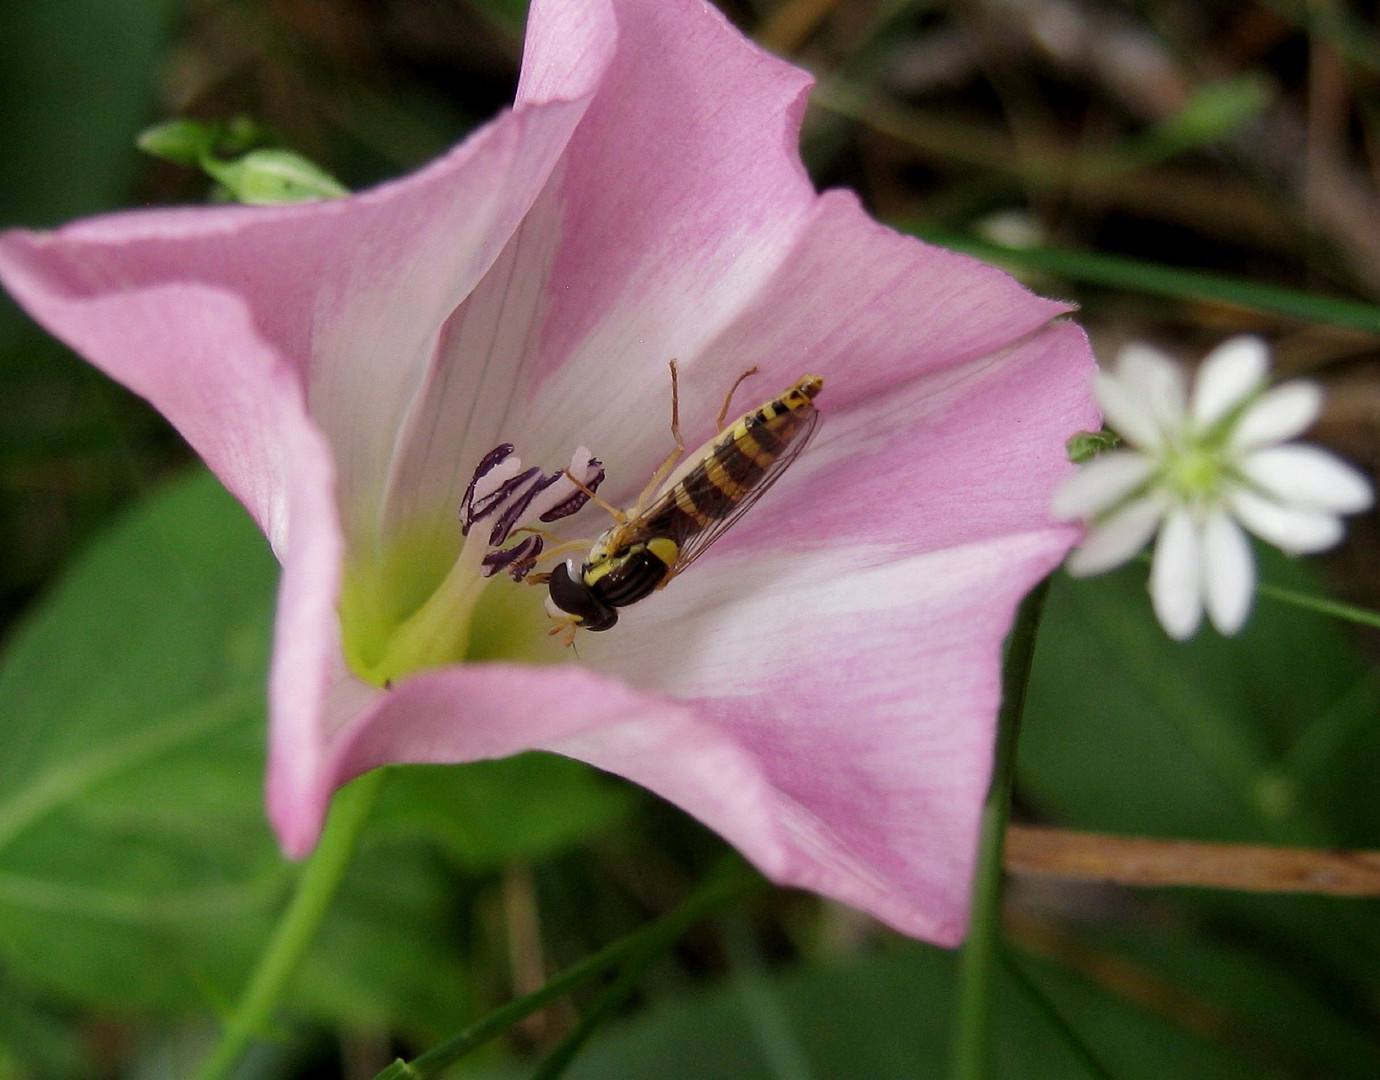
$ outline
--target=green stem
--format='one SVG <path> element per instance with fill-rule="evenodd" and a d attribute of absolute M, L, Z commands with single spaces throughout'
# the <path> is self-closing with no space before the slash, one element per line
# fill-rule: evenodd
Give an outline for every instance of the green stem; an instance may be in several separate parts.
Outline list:
<path fill-rule="evenodd" d="M 1037 631 L 1049 584 L 1048 578 L 1035 587 L 1022 604 L 1008 642 L 1003 675 L 1003 700 L 999 714 L 993 773 L 982 816 L 982 826 L 973 889 L 970 928 L 959 958 L 957 997 L 950 1071 L 951 1080 L 984 1080 L 989 1075 L 992 996 L 1002 950 L 1001 923 L 1004 842 L 1015 775 L 1018 736 L 1032 664 Z"/>
<path fill-rule="evenodd" d="M 1315 322 L 1353 328 L 1372 334 L 1380 333 L 1380 305 L 1277 287 L 1232 277 L 1109 254 L 1047 247 L 1013 248 L 969 235 L 922 224 L 901 222 L 898 228 L 938 245 L 998 263 L 1059 275 L 1070 281 L 1191 301 L 1211 300 L 1283 316 L 1304 322 Z"/>
<path fill-rule="evenodd" d="M 686 900 L 656 921 L 612 943 L 552 978 L 545 986 L 487 1014 L 451 1039 L 410 1062 L 398 1060 L 378 1074 L 374 1080 L 417 1080 L 435 1076 L 467 1054 L 588 981 L 625 962 L 634 970 L 648 965 L 706 913 L 761 886 L 761 878 L 734 857 L 715 872 Z M 609 997 L 624 981 L 621 977 L 604 997 Z"/>
<path fill-rule="evenodd" d="M 323 836 L 299 875 L 295 892 L 236 1007 L 226 1023 L 219 1042 L 195 1076 L 195 1080 L 220 1080 L 234 1069 L 253 1040 L 262 1037 L 274 1011 L 305 956 L 336 893 L 387 772 L 378 768 L 337 792 Z"/>
<path fill-rule="evenodd" d="M 634 991 L 641 980 L 681 934 L 678 928 L 675 933 L 666 932 L 647 939 L 639 950 L 630 955 L 614 980 L 598 997 L 575 1026 L 547 1056 L 532 1075 L 531 1080 L 558 1080 L 584 1045 L 606 1018 Z"/>
<path fill-rule="evenodd" d="M 1256 587 L 1257 593 L 1261 596 L 1287 603 L 1310 610 L 1374 628 L 1380 628 L 1380 613 L 1339 602 L 1259 582 Z"/>

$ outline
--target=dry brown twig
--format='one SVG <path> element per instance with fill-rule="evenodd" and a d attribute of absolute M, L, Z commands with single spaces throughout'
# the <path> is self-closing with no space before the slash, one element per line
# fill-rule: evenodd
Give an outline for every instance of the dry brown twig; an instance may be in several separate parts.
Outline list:
<path fill-rule="evenodd" d="M 1338 896 L 1380 896 L 1380 851 L 1340 851 L 1117 836 L 1015 824 L 1008 829 L 1006 841 L 1006 869 L 1013 874 L 1112 883 L 1145 887 L 1188 886 L 1259 892 L 1296 892 Z"/>

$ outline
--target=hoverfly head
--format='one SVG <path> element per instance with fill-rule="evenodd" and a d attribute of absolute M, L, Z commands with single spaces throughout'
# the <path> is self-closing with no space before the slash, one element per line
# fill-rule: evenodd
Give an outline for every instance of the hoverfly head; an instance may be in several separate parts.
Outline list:
<path fill-rule="evenodd" d="M 583 580 L 579 567 L 574 565 L 574 559 L 556 564 L 548 579 L 549 597 L 548 608 L 553 607 L 574 618 L 576 626 L 592 631 L 605 631 L 614 626 L 618 620 L 617 611 L 602 602 Z"/>

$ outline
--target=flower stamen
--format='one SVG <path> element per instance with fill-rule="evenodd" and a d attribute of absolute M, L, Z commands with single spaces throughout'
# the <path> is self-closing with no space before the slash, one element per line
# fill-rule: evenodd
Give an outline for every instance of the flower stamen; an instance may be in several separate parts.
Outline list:
<path fill-rule="evenodd" d="M 504 570 L 516 581 L 524 580 L 543 550 L 545 540 L 536 532 L 509 548 L 502 547 L 525 521 L 534 520 L 550 523 L 573 514 L 585 505 L 606 475 L 601 463 L 584 447 L 577 448 L 569 467 L 546 475 L 536 466 L 523 470 L 520 459 L 513 456 L 514 445 L 504 442 L 482 457 L 466 490 L 460 509 L 462 534 L 466 536 L 477 523 L 492 520 L 487 541 L 488 550 L 481 560 L 481 575 L 488 578 Z"/>

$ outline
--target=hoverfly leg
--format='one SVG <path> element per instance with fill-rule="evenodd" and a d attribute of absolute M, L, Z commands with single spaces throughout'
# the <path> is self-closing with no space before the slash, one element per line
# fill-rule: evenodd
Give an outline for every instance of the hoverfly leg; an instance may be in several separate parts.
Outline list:
<path fill-rule="evenodd" d="M 716 433 L 722 433 L 724 429 L 724 421 L 728 415 L 732 399 L 739 386 L 748 378 L 758 372 L 758 368 L 754 365 L 742 373 L 733 383 L 724 399 L 723 404 L 716 418 Z"/>
<path fill-rule="evenodd" d="M 563 471 L 565 476 L 583 493 L 587 496 L 589 500 L 605 510 L 619 522 L 622 523 L 628 521 L 628 513 L 614 506 L 589 488 L 570 472 L 568 468 Z"/>
<path fill-rule="evenodd" d="M 676 360 L 672 359 L 669 363 L 672 387 L 672 405 L 671 432 L 676 446 L 654 472 L 651 478 L 640 494 L 629 516 L 636 517 L 651 501 L 657 490 L 686 451 L 679 425 L 678 374 Z"/>
<path fill-rule="evenodd" d="M 520 526 L 513 529 L 511 535 L 515 535 L 519 533 L 527 533 L 540 536 L 544 542 L 556 546 L 564 546 L 567 542 L 549 531 L 533 526 Z M 551 553 L 548 548 L 546 554 Z M 544 554 L 539 558 L 545 558 Z"/>
<path fill-rule="evenodd" d="M 578 620 L 574 617 L 556 620 L 555 624 L 547 631 L 547 635 L 552 637 L 562 633 L 566 634 L 561 644 L 567 648 L 573 647 L 575 639 Z"/>
<path fill-rule="evenodd" d="M 525 532 L 540 536 L 551 545 L 527 561 L 527 565 L 531 566 L 541 561 L 579 551 L 586 552 L 592 547 L 593 541 L 589 539 L 565 541 L 554 534 L 539 528 L 528 526 L 522 526 L 513 530 L 514 534 Z M 549 583 L 550 572 L 527 573 L 521 580 L 526 584 L 543 585 Z"/>
<path fill-rule="evenodd" d="M 569 553 L 579 551 L 588 552 L 594 542 L 588 538 L 564 542 L 557 542 L 556 546 L 544 550 L 539 557 L 542 560 L 565 555 Z"/>

